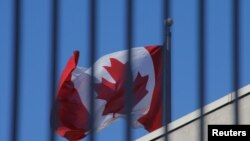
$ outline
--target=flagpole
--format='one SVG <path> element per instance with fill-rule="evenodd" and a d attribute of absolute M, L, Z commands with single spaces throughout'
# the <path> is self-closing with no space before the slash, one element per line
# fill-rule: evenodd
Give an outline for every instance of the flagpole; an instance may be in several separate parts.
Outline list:
<path fill-rule="evenodd" d="M 165 131 L 164 140 L 167 141 L 169 140 L 168 133 L 168 125 L 171 121 L 172 114 L 171 101 L 171 27 L 173 23 L 173 21 L 171 18 L 167 18 L 164 22 L 165 27 L 164 28 L 165 35 L 164 39 L 163 54 L 163 61 L 162 59 L 163 67 L 163 78 L 162 87 L 163 105 L 163 125 L 165 125 Z"/>
<path fill-rule="evenodd" d="M 172 74 L 171 69 L 171 38 L 171 27 L 173 23 L 173 22 L 172 18 L 168 18 L 165 20 L 166 32 L 166 63 L 166 94 L 166 112 L 168 113 L 165 118 L 166 118 L 166 122 L 167 124 L 171 122 L 172 112 L 172 102 L 171 97 L 172 99 L 171 89 L 172 85 L 171 83 L 172 77 L 171 79 Z"/>

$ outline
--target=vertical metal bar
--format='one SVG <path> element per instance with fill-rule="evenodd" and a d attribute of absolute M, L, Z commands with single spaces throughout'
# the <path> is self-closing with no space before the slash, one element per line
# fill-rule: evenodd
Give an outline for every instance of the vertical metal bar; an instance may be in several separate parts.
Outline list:
<path fill-rule="evenodd" d="M 198 93 L 200 112 L 200 134 L 199 139 L 200 141 L 204 141 L 204 108 L 203 110 L 205 103 L 205 95 L 206 91 L 205 87 L 206 83 L 205 76 L 206 72 L 206 56 L 205 51 L 206 47 L 205 38 L 205 27 L 206 13 L 205 15 L 206 9 L 205 4 L 205 0 L 199 0 L 198 9 L 199 9 L 198 14 L 199 14 L 198 19 L 199 17 L 198 30 L 198 39 L 197 37 L 198 43 L 198 57 L 199 64 L 198 62 L 199 68 L 199 78 L 198 82 L 199 84 L 198 89 Z"/>
<path fill-rule="evenodd" d="M 14 3 L 13 10 L 14 10 L 13 14 L 14 20 L 13 18 L 14 23 L 13 32 L 13 38 L 14 42 L 13 47 L 13 55 L 12 72 L 13 70 L 12 83 L 13 88 L 12 91 L 12 111 L 11 120 L 12 122 L 11 133 L 10 137 L 12 141 L 16 141 L 18 140 L 19 128 L 19 122 L 18 124 L 19 118 L 19 106 L 20 100 L 19 102 L 20 96 L 20 76 L 21 64 L 20 66 L 21 60 L 21 41 L 20 37 L 21 31 L 21 20 L 22 10 L 21 6 L 22 2 L 21 0 L 15 0 Z"/>
<path fill-rule="evenodd" d="M 94 63 L 96 56 L 96 37 L 96 27 L 97 29 L 96 22 L 96 18 L 97 20 L 96 15 L 97 17 L 96 12 L 97 14 L 96 9 L 97 1 L 95 0 L 90 0 L 89 3 L 89 24 L 90 28 L 89 32 L 90 42 L 90 57 L 89 62 L 90 60 L 90 65 L 92 66 L 91 73 L 90 90 L 90 117 L 89 121 L 90 121 L 89 127 L 90 131 L 90 141 L 94 141 L 95 139 L 94 129 L 95 127 L 95 103 L 94 86 L 94 76 L 95 72 Z"/>
<path fill-rule="evenodd" d="M 232 16 L 233 14 L 232 21 L 233 25 L 232 34 L 233 40 L 232 38 L 233 52 L 233 63 L 232 67 L 233 71 L 233 88 L 235 92 L 234 94 L 235 99 L 234 108 L 234 122 L 236 125 L 239 124 L 239 107 L 238 98 L 239 80 L 239 71 L 240 67 L 239 64 L 240 60 L 239 56 L 240 50 L 240 44 L 239 40 L 240 38 L 239 21 L 240 23 L 239 10 L 240 0 L 233 0 L 232 3 L 232 7 L 233 11 Z"/>
<path fill-rule="evenodd" d="M 55 102 L 56 86 L 57 76 L 58 52 L 58 32 L 59 26 L 58 22 L 59 16 L 59 1 L 57 0 L 52 0 L 51 3 L 51 13 L 52 11 L 51 18 L 51 47 L 50 54 L 51 60 L 50 85 L 50 100 L 52 108 L 51 110 L 52 117 L 52 124 L 57 124 L 57 107 Z M 49 131 L 49 140 L 51 141 L 55 141 L 56 139 L 55 132 L 54 134 L 53 128 L 47 131 Z M 52 125 L 52 127 L 56 127 L 56 125 Z"/>
<path fill-rule="evenodd" d="M 168 17 L 170 17 L 170 0 L 163 0 L 163 17 L 165 24 L 164 22 L 165 25 L 163 29 L 163 37 L 164 45 L 162 50 L 163 52 L 162 63 L 163 69 L 162 73 L 163 77 L 162 84 L 162 88 L 163 106 L 163 125 L 165 125 L 165 133 L 164 140 L 166 141 L 170 140 L 168 138 L 168 123 L 172 122 L 171 121 L 171 97 L 171 33 L 170 28 L 172 24 L 172 19 Z"/>
<path fill-rule="evenodd" d="M 132 131 L 131 127 L 132 121 L 132 117 L 131 113 L 132 109 L 133 97 L 132 80 L 133 82 L 132 69 L 132 63 L 131 59 L 132 55 L 132 51 L 131 50 L 133 42 L 133 37 L 132 33 L 133 29 L 133 1 L 131 0 L 127 0 L 126 3 L 126 12 L 127 30 L 125 31 L 126 45 L 128 52 L 127 56 L 128 58 L 127 67 L 125 77 L 126 75 L 126 98 L 126 115 L 127 113 L 126 120 L 126 141 L 132 141 Z"/>
<path fill-rule="evenodd" d="M 168 139 L 168 125 L 171 121 L 172 110 L 171 91 L 171 79 L 172 81 L 171 72 L 171 32 L 170 28 L 173 22 L 171 18 L 168 18 L 165 22 L 165 23 L 167 27 L 166 36 L 163 48 L 163 55 L 162 59 L 163 67 L 163 73 L 162 88 L 163 106 L 164 113 L 163 118 L 163 122 L 165 126 L 165 135 L 164 137 L 165 141 L 169 140 Z"/>

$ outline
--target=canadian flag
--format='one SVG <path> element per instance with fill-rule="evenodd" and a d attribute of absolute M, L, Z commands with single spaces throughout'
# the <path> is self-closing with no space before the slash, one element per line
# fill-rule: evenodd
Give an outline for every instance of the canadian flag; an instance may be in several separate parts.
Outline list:
<path fill-rule="evenodd" d="M 132 108 L 133 127 L 144 127 L 147 131 L 152 131 L 162 126 L 162 110 L 161 87 L 161 72 L 162 68 L 161 61 L 161 46 L 146 46 L 144 47 L 132 48 L 132 70 L 133 80 L 132 84 L 133 90 L 133 99 Z M 88 134 L 89 117 L 90 113 L 89 100 L 90 102 L 89 85 L 91 72 L 91 68 L 85 68 L 77 66 L 79 56 L 79 52 L 75 51 L 73 56 L 69 60 L 61 76 L 59 83 L 56 99 L 57 111 L 56 110 L 57 118 L 57 123 L 55 128 L 58 134 L 72 141 L 81 139 Z M 106 127 L 116 120 L 126 116 L 125 108 L 126 106 L 125 101 L 125 81 L 124 74 L 127 61 L 127 51 L 125 50 L 106 55 L 97 60 L 94 65 L 95 71 L 94 77 L 95 81 L 94 89 L 95 93 L 95 116 L 96 120 L 95 127 L 96 132 Z"/>

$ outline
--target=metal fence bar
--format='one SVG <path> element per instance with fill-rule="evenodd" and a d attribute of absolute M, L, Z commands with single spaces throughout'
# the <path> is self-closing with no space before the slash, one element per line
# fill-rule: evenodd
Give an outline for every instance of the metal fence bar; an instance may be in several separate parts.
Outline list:
<path fill-rule="evenodd" d="M 13 27 L 13 38 L 14 42 L 13 47 L 13 58 L 12 69 L 13 73 L 12 78 L 12 87 L 13 85 L 12 94 L 12 109 L 11 122 L 12 127 L 11 128 L 10 137 L 11 141 L 16 141 L 18 140 L 19 130 L 19 118 L 20 110 L 19 112 L 20 100 L 20 76 L 21 64 L 20 66 L 21 58 L 21 35 L 20 37 L 21 31 L 21 23 L 22 17 L 21 19 L 22 13 L 22 1 L 20 0 L 15 0 L 14 2 L 13 11 L 14 9 L 13 16 L 13 22 L 14 20 Z"/>
<path fill-rule="evenodd" d="M 57 0 L 52 0 L 51 3 L 51 43 L 50 57 L 51 57 L 50 83 L 50 97 L 51 107 L 52 105 L 51 113 L 52 127 L 56 127 L 57 121 L 57 107 L 55 101 L 56 87 L 57 81 L 57 77 L 58 59 L 58 33 L 59 25 L 58 27 L 59 9 L 59 1 Z M 49 131 L 49 139 L 50 141 L 54 141 L 57 139 L 53 130 L 55 128 L 51 128 L 47 131 Z"/>
<path fill-rule="evenodd" d="M 203 108 L 205 104 L 206 85 L 206 81 L 205 77 L 206 73 L 206 56 L 205 52 L 206 48 L 205 36 L 206 18 L 206 13 L 205 0 L 199 0 L 198 6 L 198 16 L 199 20 L 198 25 L 198 39 L 197 37 L 198 43 L 198 58 L 199 64 L 198 62 L 199 68 L 199 77 L 198 84 L 199 82 L 198 89 L 198 95 L 200 111 L 200 134 L 199 139 L 200 141 L 204 141 L 204 110 Z"/>
<path fill-rule="evenodd" d="M 132 72 L 132 53 L 131 49 L 133 44 L 133 22 L 133 0 L 127 0 L 126 3 L 126 24 L 127 28 L 125 32 L 125 38 L 126 46 L 128 51 L 127 55 L 128 59 L 126 70 L 126 75 L 125 73 L 126 79 L 126 97 L 125 95 L 126 101 L 125 99 L 126 103 L 125 107 L 126 109 L 126 141 L 132 141 L 132 131 L 131 127 L 132 123 L 132 115 L 131 115 L 133 99 L 133 88 L 132 83 L 133 79 Z"/>
<path fill-rule="evenodd" d="M 163 0 L 162 2 L 163 8 L 162 8 L 164 23 L 165 24 L 163 30 L 163 37 L 164 45 L 162 49 L 163 53 L 162 60 L 162 64 L 163 68 L 162 73 L 163 77 L 162 78 L 162 88 L 163 106 L 163 125 L 165 125 L 164 131 L 165 133 L 164 140 L 167 141 L 169 140 L 168 135 L 168 123 L 172 122 L 171 121 L 171 33 L 170 28 L 172 24 L 172 20 L 168 17 L 170 17 L 170 0 Z"/>
<path fill-rule="evenodd" d="M 95 141 L 95 136 L 94 132 L 95 124 L 95 101 L 94 84 L 94 79 L 95 69 L 94 64 L 96 56 L 96 37 L 97 20 L 96 22 L 97 16 L 96 11 L 97 1 L 95 0 L 89 0 L 89 24 L 90 28 L 89 32 L 90 42 L 90 55 L 89 62 L 92 68 L 91 71 L 90 88 L 90 117 L 89 121 L 90 121 L 89 127 L 90 131 L 90 141 Z"/>
<path fill-rule="evenodd" d="M 239 123 L 239 105 L 238 98 L 239 80 L 240 76 L 239 78 L 240 67 L 239 64 L 240 60 L 239 56 L 240 50 L 240 41 L 239 43 L 240 35 L 240 29 L 239 31 L 240 19 L 239 12 L 240 0 L 233 0 L 232 3 L 232 21 L 233 25 L 232 28 L 232 34 L 233 40 L 232 38 L 233 52 L 233 63 L 232 67 L 233 71 L 233 88 L 235 92 L 234 94 L 235 98 L 234 109 L 234 122 L 237 126 Z"/>

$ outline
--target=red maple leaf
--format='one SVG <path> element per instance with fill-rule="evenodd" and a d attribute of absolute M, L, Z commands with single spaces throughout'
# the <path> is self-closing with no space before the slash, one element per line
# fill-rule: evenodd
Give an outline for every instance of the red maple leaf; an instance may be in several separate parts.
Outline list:
<path fill-rule="evenodd" d="M 97 84 L 95 85 L 95 89 L 98 94 L 97 99 L 102 99 L 106 101 L 105 109 L 104 110 L 103 115 L 106 115 L 112 113 L 114 117 L 116 113 L 125 114 L 126 114 L 125 105 L 125 92 L 126 94 L 125 87 L 125 83 L 126 79 L 124 78 L 124 74 L 126 66 L 126 64 L 121 63 L 121 62 L 114 58 L 110 58 L 111 66 L 104 66 L 104 67 L 115 81 L 115 83 L 110 82 L 104 78 L 102 78 L 102 83 Z M 146 85 L 148 81 L 148 75 L 144 76 L 143 76 L 138 72 L 136 77 L 132 84 L 133 90 L 133 101 L 132 106 L 134 107 L 148 92 L 146 89 Z"/>

